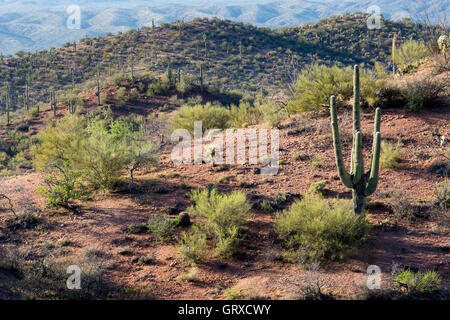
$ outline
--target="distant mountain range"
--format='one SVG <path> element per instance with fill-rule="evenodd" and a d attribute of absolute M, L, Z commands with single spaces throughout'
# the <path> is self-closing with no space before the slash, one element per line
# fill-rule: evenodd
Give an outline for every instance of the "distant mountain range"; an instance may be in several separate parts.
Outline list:
<path fill-rule="evenodd" d="M 397 20 L 407 17 L 419 22 L 424 17 L 424 10 L 428 10 L 430 18 L 435 21 L 450 15 L 450 1 L 440 0 L 359 0 L 287 0 L 223 1 L 187 0 L 147 1 L 135 0 L 127 1 L 115 0 L 111 1 L 99 0 L 64 0 L 60 1 L 38 0 L 0 0 L 0 53 L 10 55 L 22 50 L 31 51 L 60 46 L 67 42 L 72 42 L 85 37 L 92 37 L 151 25 L 153 20 L 157 24 L 179 20 L 187 21 L 197 17 L 202 17 L 226 19 L 272 28 L 284 27 L 314 22 L 329 16 L 360 11 L 367 12 L 368 8 L 374 5 L 379 7 L 384 17 Z M 70 15 L 66 10 L 70 5 L 78 5 L 81 10 L 81 29 L 75 30 L 67 28 L 67 21 Z"/>

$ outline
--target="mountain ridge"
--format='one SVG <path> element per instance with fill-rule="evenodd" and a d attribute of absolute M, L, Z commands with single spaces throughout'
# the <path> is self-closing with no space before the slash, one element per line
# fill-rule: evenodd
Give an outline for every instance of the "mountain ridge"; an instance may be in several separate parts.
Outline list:
<path fill-rule="evenodd" d="M 349 1 L 325 0 L 319 1 L 301 0 L 279 1 L 274 0 L 214 2 L 204 1 L 196 1 L 188 3 L 179 1 L 157 2 L 151 5 L 143 1 L 132 1 L 122 6 L 120 1 L 79 1 L 75 3 L 81 7 L 82 21 L 82 30 L 67 30 L 66 23 L 69 14 L 65 11 L 68 5 L 72 5 L 74 1 L 62 1 L 57 5 L 50 5 L 51 1 L 34 1 L 26 1 L 26 7 L 19 1 L 0 1 L 0 53 L 9 55 L 21 50 L 32 51 L 57 47 L 69 41 L 77 41 L 82 38 L 121 32 L 146 26 L 151 26 L 153 20 L 158 24 L 183 20 L 187 21 L 199 17 L 226 19 L 274 29 L 281 27 L 297 26 L 318 21 L 324 18 L 345 13 L 364 12 L 372 5 L 372 1 Z M 375 4 L 382 8 L 381 13 L 385 18 L 397 20 L 409 16 L 416 20 L 421 11 L 427 6 L 416 1 L 412 4 L 407 4 L 402 0 L 389 1 L 381 0 Z M 438 14 L 449 15 L 450 5 L 445 2 L 436 1 L 428 5 L 432 19 Z"/>

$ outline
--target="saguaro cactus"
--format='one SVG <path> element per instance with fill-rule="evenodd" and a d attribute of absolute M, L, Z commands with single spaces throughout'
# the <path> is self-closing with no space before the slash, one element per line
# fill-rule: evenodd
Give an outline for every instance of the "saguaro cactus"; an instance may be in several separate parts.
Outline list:
<path fill-rule="evenodd" d="M 200 83 L 200 87 L 202 93 L 204 90 L 204 83 L 203 68 L 203 64 L 200 64 L 200 79 L 199 77 Z"/>
<path fill-rule="evenodd" d="M 53 116 L 56 117 L 56 111 L 57 103 L 55 93 L 52 88 L 52 90 L 50 92 L 50 105 L 53 112 Z"/>
<path fill-rule="evenodd" d="M 359 67 L 356 65 L 354 69 L 354 93 L 353 116 L 353 145 L 351 157 L 351 170 L 349 174 L 346 169 L 344 163 L 340 138 L 339 131 L 335 97 L 331 96 L 331 121 L 334 144 L 334 150 L 336 159 L 336 163 L 339 175 L 342 182 L 345 186 L 352 189 L 352 197 L 354 206 L 353 210 L 356 215 L 363 214 L 365 210 L 365 198 L 373 193 L 376 189 L 378 183 L 379 171 L 380 147 L 381 143 L 380 126 L 380 108 L 376 108 L 374 127 L 371 166 L 368 172 L 364 173 L 364 163 L 362 139 L 362 134 L 360 130 L 360 96 L 359 73 Z"/>

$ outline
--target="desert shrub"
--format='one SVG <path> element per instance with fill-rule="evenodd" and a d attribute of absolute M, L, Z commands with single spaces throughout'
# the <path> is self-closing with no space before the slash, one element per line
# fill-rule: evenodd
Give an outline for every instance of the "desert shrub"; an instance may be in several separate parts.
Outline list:
<path fill-rule="evenodd" d="M 193 86 L 195 82 L 194 78 L 188 75 L 185 75 L 181 77 L 181 79 L 176 84 L 176 89 L 180 94 L 184 96 L 185 95 L 192 90 Z"/>
<path fill-rule="evenodd" d="M 177 277 L 178 280 L 182 281 L 193 282 L 198 280 L 198 273 L 199 271 L 197 267 L 193 267 L 186 273 L 184 273 Z"/>
<path fill-rule="evenodd" d="M 132 117 L 116 119 L 107 111 L 102 114 L 89 116 L 89 126 L 84 116 L 74 115 L 68 115 L 62 120 L 57 122 L 54 127 L 49 127 L 38 135 L 38 143 L 33 148 L 34 164 L 38 170 L 55 170 L 54 164 L 64 163 L 70 170 L 86 172 L 84 176 L 92 187 L 105 190 L 109 190 L 115 186 L 119 180 L 123 170 L 127 168 L 131 171 L 144 163 L 149 163 L 156 153 L 156 146 L 148 139 L 144 139 L 145 126 L 140 125 L 140 120 Z"/>
<path fill-rule="evenodd" d="M 78 158 L 79 163 L 87 172 L 86 178 L 94 188 L 105 190 L 110 190 L 115 187 L 120 178 L 121 173 L 127 164 L 128 149 L 123 140 L 116 139 L 113 133 L 109 132 L 99 124 L 95 125 L 91 122 L 90 135 L 82 144 L 83 152 L 80 152 Z"/>
<path fill-rule="evenodd" d="M 375 106 L 377 107 L 390 108 L 397 108 L 395 107 L 403 108 L 406 104 L 406 98 L 404 92 L 404 90 L 396 86 L 387 85 L 380 89 L 379 94 L 379 99 Z"/>
<path fill-rule="evenodd" d="M 110 78 L 110 82 L 117 86 L 120 86 L 127 78 L 125 74 L 123 73 L 116 73 Z"/>
<path fill-rule="evenodd" d="M 272 127 L 278 127 L 282 121 L 286 119 L 288 115 L 286 110 L 282 107 L 276 104 L 274 101 L 268 99 L 257 103 L 256 106 L 257 110 L 261 113 L 264 120 L 266 122 Z"/>
<path fill-rule="evenodd" d="M 140 95 L 139 97 L 139 92 L 137 88 L 132 88 L 130 91 L 130 93 L 129 98 L 130 102 L 135 103 L 139 101 Z"/>
<path fill-rule="evenodd" d="M 396 168 L 403 152 L 402 146 L 400 142 L 396 143 L 396 144 L 385 141 L 381 141 L 381 145 L 380 166 L 385 169 L 391 170 Z"/>
<path fill-rule="evenodd" d="M 417 67 L 421 60 L 429 55 L 430 51 L 424 43 L 412 40 L 404 42 L 398 49 L 397 48 L 394 62 L 398 67 L 399 71 L 403 72 L 407 72 Z"/>
<path fill-rule="evenodd" d="M 202 121 L 202 130 L 205 132 L 210 129 L 224 129 L 229 127 L 230 115 L 229 110 L 223 107 L 214 105 L 207 103 L 206 105 L 182 106 L 172 119 L 171 124 L 172 130 L 181 129 L 186 129 L 193 133 L 194 131 L 194 122 L 198 121 Z"/>
<path fill-rule="evenodd" d="M 47 175 L 44 179 L 46 185 L 37 187 L 37 193 L 46 197 L 47 201 L 46 206 L 52 208 L 62 206 L 67 207 L 72 200 L 78 200 L 87 195 L 88 192 L 82 181 L 84 172 L 72 170 L 61 165 L 62 166 L 56 166 L 60 172 L 56 175 Z"/>
<path fill-rule="evenodd" d="M 241 239 L 241 234 L 242 228 L 245 222 L 245 217 L 251 207 L 246 198 L 245 194 L 241 192 L 233 192 L 228 195 L 219 193 L 214 187 L 213 189 L 195 190 L 191 193 L 191 199 L 195 204 L 189 208 L 189 212 L 200 217 L 205 219 L 206 223 L 204 229 L 207 235 L 213 238 L 216 251 L 216 256 L 223 257 L 228 257 L 232 255 L 239 244 Z"/>
<path fill-rule="evenodd" d="M 323 180 L 324 181 L 319 181 L 311 183 L 309 190 L 311 194 L 322 195 L 323 195 L 325 191 L 325 187 L 327 183 L 327 182 Z"/>
<path fill-rule="evenodd" d="M 436 190 L 435 192 L 437 200 L 440 206 L 443 210 L 447 210 L 450 206 L 450 186 L 448 177 L 446 176 L 444 180 L 436 186 Z"/>
<path fill-rule="evenodd" d="M 414 214 L 416 210 L 416 206 L 414 205 L 414 201 L 406 190 L 393 190 L 389 195 L 387 199 L 387 203 L 390 209 L 392 210 L 394 222 L 397 224 L 402 220 L 411 220 L 414 218 Z"/>
<path fill-rule="evenodd" d="M 125 106 L 125 104 L 129 101 L 129 97 L 126 92 L 126 90 L 124 87 L 120 87 L 117 92 L 116 95 L 116 100 L 117 106 L 121 107 Z"/>
<path fill-rule="evenodd" d="M 168 85 L 158 80 L 156 80 L 156 81 L 149 84 L 147 90 L 147 96 L 160 95 L 164 95 L 168 92 L 169 88 Z"/>
<path fill-rule="evenodd" d="M 153 235 L 155 241 L 161 243 L 168 242 L 172 241 L 176 239 L 176 235 L 178 228 L 178 221 L 175 219 L 171 219 L 166 215 L 151 215 L 147 223 L 147 228 L 149 233 Z"/>
<path fill-rule="evenodd" d="M 61 120 L 56 122 L 53 126 L 49 126 L 38 134 L 38 141 L 40 142 L 32 147 L 33 163 L 38 170 L 44 170 L 50 166 L 55 161 L 59 160 L 66 161 L 68 167 L 77 168 L 77 164 L 75 160 L 80 152 L 82 143 L 88 137 L 88 133 L 86 129 L 86 122 L 83 116 L 68 114 Z"/>
<path fill-rule="evenodd" d="M 308 155 L 303 152 L 299 151 L 298 151 L 296 152 L 295 152 L 292 158 L 293 160 L 298 161 L 304 161 L 308 159 L 309 157 Z"/>
<path fill-rule="evenodd" d="M 289 113 L 308 111 L 319 111 L 324 107 L 328 108 L 330 96 L 335 95 L 337 99 L 337 106 L 345 106 L 353 94 L 353 71 L 351 67 L 340 67 L 336 65 L 330 67 L 323 65 L 314 64 L 303 69 L 299 75 L 294 85 L 295 89 L 293 100 L 289 102 L 288 107 Z M 377 102 L 377 92 L 383 85 L 382 75 L 368 70 L 360 69 L 360 75 L 361 97 L 362 104 L 366 103 L 372 106 Z"/>
<path fill-rule="evenodd" d="M 97 84 L 96 80 L 95 79 L 91 79 L 91 80 L 86 81 L 85 86 L 86 89 L 89 89 L 96 88 Z"/>
<path fill-rule="evenodd" d="M 230 111 L 230 123 L 231 127 L 236 128 L 244 128 L 249 125 L 253 125 L 258 124 L 262 116 L 260 110 L 256 108 L 251 106 L 249 102 L 241 102 L 238 106 L 232 105 Z"/>
<path fill-rule="evenodd" d="M 195 264 L 203 262 L 205 255 L 205 251 L 207 247 L 206 239 L 207 237 L 204 232 L 197 228 L 193 228 L 191 231 L 182 233 L 179 243 L 178 251 L 182 258 L 187 262 L 191 264 Z"/>
<path fill-rule="evenodd" d="M 439 273 L 435 271 L 419 272 L 415 273 L 409 269 L 407 269 L 395 275 L 395 278 L 399 285 L 405 287 L 410 294 L 429 294 L 439 290 L 441 282 L 441 278 Z"/>
<path fill-rule="evenodd" d="M 315 169 L 317 168 L 321 168 L 324 166 L 325 162 L 324 158 L 321 155 L 317 154 L 313 154 L 310 158 L 310 164 L 311 168 Z"/>
<path fill-rule="evenodd" d="M 426 78 L 428 79 L 415 80 L 407 83 L 406 87 L 403 92 L 406 103 L 406 109 L 416 112 L 424 108 L 433 107 L 440 96 L 445 90 L 446 85 L 444 81 L 440 81 Z"/>
<path fill-rule="evenodd" d="M 104 92 L 101 92 L 100 95 L 100 103 L 102 104 L 106 104 L 110 102 L 110 100 L 108 94 Z"/>
<path fill-rule="evenodd" d="M 303 255 L 308 259 L 315 260 L 332 260 L 343 259 L 347 250 L 363 241 L 367 228 L 365 217 L 354 215 L 351 201 L 334 199 L 331 203 L 321 197 L 306 195 L 301 201 L 297 201 L 288 209 L 276 215 L 275 230 L 279 237 L 283 240 L 288 248 L 296 250 L 301 250 Z"/>
<path fill-rule="evenodd" d="M 233 290 L 231 289 L 227 289 L 225 293 L 225 300 L 243 300 L 245 297 L 238 291 Z"/>

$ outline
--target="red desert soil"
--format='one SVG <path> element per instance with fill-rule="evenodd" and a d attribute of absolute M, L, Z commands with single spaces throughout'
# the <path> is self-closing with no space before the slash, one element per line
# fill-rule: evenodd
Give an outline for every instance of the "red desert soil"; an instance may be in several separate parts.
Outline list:
<path fill-rule="evenodd" d="M 177 281 L 178 276 L 190 269 L 181 260 L 174 245 L 162 245 L 152 242 L 149 234 L 127 234 L 122 230 L 131 223 L 146 222 L 151 214 L 160 214 L 180 200 L 185 209 L 190 203 L 185 195 L 189 191 L 178 187 L 183 183 L 191 188 L 204 187 L 212 182 L 225 192 L 237 189 L 243 190 L 251 201 L 287 192 L 297 195 L 307 194 L 310 182 L 327 180 L 328 197 L 350 198 L 351 194 L 337 178 L 329 124 L 329 118 L 316 119 L 288 120 L 280 133 L 280 157 L 283 161 L 278 174 L 273 176 L 263 176 L 252 171 L 258 165 L 235 165 L 222 172 L 211 171 L 211 165 L 175 165 L 170 160 L 171 147 L 166 148 L 162 154 L 158 170 L 142 172 L 137 176 L 137 184 L 147 192 L 132 194 L 122 192 L 95 196 L 87 202 L 80 203 L 79 214 L 65 213 L 51 215 L 46 218 L 53 227 L 49 229 L 22 230 L 17 233 L 11 232 L 7 243 L 34 256 L 53 256 L 69 265 L 78 263 L 84 248 L 92 247 L 102 251 L 107 267 L 106 278 L 126 288 L 142 289 L 158 299 L 223 299 L 227 288 L 241 290 L 248 296 L 273 299 L 295 298 L 299 296 L 298 285 L 303 284 L 311 274 L 296 265 L 273 260 L 282 247 L 274 241 L 273 226 L 275 214 L 252 210 L 248 218 L 248 234 L 238 254 L 224 264 L 215 260 L 199 266 L 198 282 Z M 415 223 L 402 222 L 398 228 L 371 229 L 365 244 L 351 252 L 349 258 L 344 261 L 323 265 L 314 274 L 336 298 L 354 298 L 365 286 L 366 269 L 370 265 L 378 265 L 382 270 L 386 287 L 393 262 L 418 267 L 423 270 L 436 268 L 442 275 L 444 288 L 449 288 L 449 246 L 448 227 L 442 228 L 442 221 L 448 224 L 448 215 L 433 209 L 428 216 Z M 378 190 L 371 200 L 377 200 L 386 192 L 396 189 L 405 190 L 417 201 L 433 201 L 436 184 L 443 179 L 429 171 L 430 161 L 417 159 L 419 152 L 436 158 L 449 150 L 432 142 L 431 133 L 435 127 L 448 137 L 450 132 L 450 110 L 427 111 L 411 114 L 397 110 L 383 110 L 381 130 L 383 138 L 393 141 L 401 140 L 405 151 L 399 168 L 393 171 L 381 170 Z M 35 192 L 37 186 L 42 183 L 42 174 L 35 173 L 6 179 L 2 183 L 2 191 L 12 198 L 17 208 L 26 204 L 40 208 L 44 216 L 48 214 L 42 199 Z M 373 129 L 373 112 L 367 112 L 362 119 L 362 131 L 366 133 L 364 147 L 367 160 L 371 147 L 371 133 Z M 323 159 L 320 167 L 312 169 L 309 160 L 297 161 L 292 157 L 299 151 L 309 156 L 316 155 Z M 389 213 L 380 210 L 369 212 L 369 219 L 373 224 L 390 218 Z M 133 262 L 133 256 L 153 255 L 157 261 L 153 264 L 141 266 Z M 0 275 L 0 292 L 7 293 L 9 286 L 14 286 L 14 279 Z M 345 115 L 341 121 L 350 129 L 352 115 Z M 58 239 L 70 239 L 70 244 L 62 249 L 58 244 Z M 131 254 L 119 255 L 118 249 L 130 247 Z M 230 182 L 217 183 L 222 175 L 230 176 Z M 344 154 L 348 162 L 350 146 L 347 142 Z M 240 189 L 240 180 L 254 185 Z M 162 188 L 169 192 L 163 194 L 155 192 Z"/>

